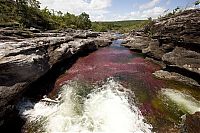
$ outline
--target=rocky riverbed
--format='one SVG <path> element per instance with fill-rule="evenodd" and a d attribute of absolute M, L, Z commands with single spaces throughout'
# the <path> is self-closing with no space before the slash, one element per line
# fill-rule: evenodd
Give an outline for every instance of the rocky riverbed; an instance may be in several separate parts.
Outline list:
<path fill-rule="evenodd" d="M 28 86 L 33 82 L 44 75 L 56 64 L 77 55 L 81 53 L 88 53 L 98 49 L 100 47 L 107 46 L 111 44 L 114 36 L 110 33 L 100 33 L 88 31 L 76 30 L 69 29 L 60 31 L 47 31 L 43 32 L 39 30 L 33 28 L 29 29 L 22 29 L 6 27 L 4 28 L 0 28 L 0 126 L 4 124 L 12 112 L 15 104 L 23 93 L 26 92 Z"/>
<path fill-rule="evenodd" d="M 95 81 L 99 78 L 104 78 L 108 76 L 115 76 L 122 80 L 129 81 L 131 86 L 135 92 L 136 96 L 141 103 L 139 107 L 142 113 L 154 126 L 154 130 L 162 132 L 170 131 L 173 132 L 178 132 L 177 127 L 171 127 L 171 121 L 178 119 L 170 115 L 174 113 L 174 109 L 183 110 L 182 114 L 186 109 L 186 116 L 183 116 L 183 124 L 181 128 L 182 132 L 199 132 L 199 111 L 199 106 L 200 70 L 200 55 L 199 51 L 200 39 L 200 35 L 199 31 L 200 27 L 200 9 L 188 10 L 178 13 L 174 16 L 166 17 L 154 21 L 142 31 L 135 31 L 125 36 L 122 40 L 122 45 L 127 47 L 134 51 L 133 53 L 126 48 L 120 47 L 116 40 L 116 44 L 106 49 L 101 50 L 95 54 L 79 60 L 76 65 L 63 75 L 58 78 L 54 87 L 57 88 L 60 83 L 64 83 L 74 76 L 85 79 Z M 45 75 L 52 76 L 52 74 L 47 75 L 54 67 L 64 61 L 67 64 L 72 64 L 71 59 L 96 50 L 100 47 L 104 47 L 110 45 L 115 38 L 114 34 L 110 33 L 100 33 L 89 31 L 77 30 L 69 29 L 57 31 L 42 31 L 32 28 L 23 30 L 18 28 L 5 27 L 0 29 L 0 126 L 8 122 L 9 118 L 12 118 L 13 112 L 15 105 L 24 93 L 28 91 L 31 96 L 33 91 L 39 88 L 30 85 L 36 81 L 40 81 L 43 86 L 45 81 L 39 79 Z M 154 68 L 150 61 L 160 65 L 162 70 L 158 67 Z M 161 124 L 170 124 L 170 126 L 162 129 Z M 136 52 L 142 52 L 142 57 L 134 58 L 140 55 Z M 168 80 L 170 82 L 177 82 L 178 84 L 167 84 Z M 159 119 L 149 119 L 155 116 L 159 117 Z M 186 93 L 188 88 L 192 90 Z M 145 54 L 146 60 L 142 59 Z M 170 104 L 160 104 L 161 102 Z M 159 110 L 155 113 L 153 110 Z M 166 86 L 162 85 L 166 82 Z M 38 100 L 41 100 L 41 96 Z M 123 85 L 126 86 L 125 82 Z M 92 73 L 91 75 L 87 73 Z M 165 101 L 167 99 L 170 101 Z"/>
<path fill-rule="evenodd" d="M 160 19 L 154 21 L 142 30 L 138 31 L 134 31 L 128 35 L 123 39 L 123 43 L 122 45 L 127 47 L 134 51 L 140 52 L 146 55 L 148 61 L 149 59 L 162 66 L 163 70 L 160 70 L 154 73 L 155 77 L 166 80 L 179 82 L 183 83 L 187 85 L 196 87 L 200 89 L 200 30 L 199 32 L 200 26 L 200 9 L 195 9 L 193 10 L 186 10 L 169 17 L 164 17 Z M 185 128 L 186 128 L 184 132 L 199 132 L 199 127 L 197 128 L 194 123 L 198 125 L 200 120 L 199 117 L 199 113 L 195 113 L 194 115 L 189 115 L 186 117 Z"/>
<path fill-rule="evenodd" d="M 188 84 L 191 83 L 191 85 L 199 86 L 200 80 L 200 50 L 199 52 L 200 46 L 200 31 L 199 33 L 200 25 L 200 9 L 193 10 L 187 10 L 177 14 L 170 17 L 165 17 L 154 21 L 143 29 L 143 30 L 130 33 L 124 40 L 123 46 L 129 47 L 131 50 L 135 50 L 144 53 L 148 57 L 149 57 L 162 66 L 165 71 L 161 71 L 154 74 L 159 78 L 169 79 L 169 73 L 164 72 L 167 71 L 173 72 L 181 74 L 184 78 L 189 77 L 197 81 L 192 83 L 190 78 L 188 80 Z M 174 76 L 173 80 L 180 80 L 180 76 Z M 172 72 L 171 75 L 175 75 Z M 161 76 L 161 72 L 162 74 L 164 76 Z M 147 32 L 149 33 L 144 33 Z"/>

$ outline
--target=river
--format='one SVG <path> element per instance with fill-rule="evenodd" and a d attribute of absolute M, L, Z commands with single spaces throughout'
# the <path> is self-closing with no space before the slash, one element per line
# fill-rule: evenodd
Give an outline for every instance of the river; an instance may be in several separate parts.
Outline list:
<path fill-rule="evenodd" d="M 84 132 L 129 133 L 129 132 L 136 133 L 165 132 L 178 132 L 182 124 L 183 115 L 188 113 L 192 114 L 196 111 L 200 111 L 200 103 L 199 90 L 193 87 L 183 85 L 177 82 L 160 80 L 155 78 L 152 73 L 161 68 L 157 65 L 144 59 L 143 55 L 130 50 L 127 48 L 121 46 L 121 40 L 115 40 L 111 46 L 100 49 L 86 56 L 80 58 L 62 75 L 57 79 L 53 90 L 45 97 L 38 102 L 34 101 L 34 99 L 27 98 L 23 98 L 18 105 L 21 117 L 27 120 L 21 131 L 30 133 L 37 132 Z"/>

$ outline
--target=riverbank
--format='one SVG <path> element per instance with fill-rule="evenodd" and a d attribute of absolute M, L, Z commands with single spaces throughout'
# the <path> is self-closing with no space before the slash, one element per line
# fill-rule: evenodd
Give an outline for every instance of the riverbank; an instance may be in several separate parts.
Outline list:
<path fill-rule="evenodd" d="M 88 53 L 96 50 L 100 47 L 109 46 L 114 38 L 113 34 L 109 33 L 100 33 L 88 31 L 67 29 L 62 31 L 47 31 L 43 32 L 39 30 L 33 28 L 29 29 L 22 29 L 10 27 L 0 28 L 0 92 L 0 126 L 5 123 L 12 113 L 15 104 L 22 95 L 26 92 L 29 85 L 50 71 L 54 66 L 60 62 L 66 61 L 82 53 Z"/>
<path fill-rule="evenodd" d="M 140 52 L 144 54 L 150 59 L 162 66 L 163 70 L 153 74 L 158 78 L 170 80 L 175 80 L 180 82 L 184 82 L 185 84 L 200 87 L 199 82 L 200 84 L 200 50 L 199 52 L 200 46 L 200 35 L 199 31 L 200 25 L 199 18 L 200 20 L 200 9 L 196 9 L 194 10 L 187 10 L 176 14 L 170 17 L 165 17 L 154 21 L 150 24 L 146 26 L 143 30 L 130 33 L 124 40 L 123 46 L 128 47 L 132 50 Z"/>
<path fill-rule="evenodd" d="M 200 31 L 199 33 L 200 25 L 200 9 L 196 9 L 192 10 L 186 10 L 169 17 L 163 17 L 154 21 L 148 25 L 141 31 L 134 31 L 128 35 L 123 39 L 123 46 L 130 48 L 131 50 L 139 52 L 145 54 L 146 60 L 150 60 L 161 66 L 162 70 L 157 71 L 153 73 L 156 78 L 164 80 L 171 82 L 181 83 L 186 84 L 183 86 L 189 86 L 195 88 L 200 89 Z M 184 128 L 182 132 L 199 132 L 199 111 L 194 114 L 187 114 L 185 120 Z"/>

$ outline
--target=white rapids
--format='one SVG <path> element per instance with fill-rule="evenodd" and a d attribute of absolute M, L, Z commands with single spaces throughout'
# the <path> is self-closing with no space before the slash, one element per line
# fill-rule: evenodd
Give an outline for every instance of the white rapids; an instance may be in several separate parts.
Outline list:
<path fill-rule="evenodd" d="M 34 121 L 40 122 L 42 126 L 37 127 L 39 131 L 50 132 L 48 133 L 57 132 L 66 132 L 73 133 L 77 132 L 84 133 L 98 132 L 111 133 L 150 133 L 152 128 L 150 124 L 145 123 L 144 117 L 142 115 L 140 111 L 133 102 L 130 103 L 128 99 L 128 92 L 124 91 L 122 92 L 118 90 L 126 90 L 122 85 L 110 78 L 103 86 L 99 87 L 94 87 L 95 89 L 88 94 L 86 98 L 81 98 L 81 96 L 77 95 L 77 86 L 73 83 L 69 83 L 63 86 L 60 93 L 62 96 L 60 104 L 48 104 L 42 101 L 34 104 L 27 100 L 19 104 L 19 108 L 21 115 L 27 119 L 30 123 Z"/>
<path fill-rule="evenodd" d="M 194 114 L 195 112 L 200 111 L 200 102 L 194 98 L 194 97 L 189 94 L 184 93 L 180 91 L 171 89 L 162 89 L 161 91 L 162 95 L 163 95 L 168 99 L 169 99 L 177 105 L 179 109 L 185 111 L 190 114 Z"/>

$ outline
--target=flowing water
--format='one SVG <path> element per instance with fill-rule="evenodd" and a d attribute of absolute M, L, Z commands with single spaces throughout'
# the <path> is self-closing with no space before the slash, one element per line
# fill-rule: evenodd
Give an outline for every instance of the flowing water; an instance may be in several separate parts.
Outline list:
<path fill-rule="evenodd" d="M 162 132 L 177 132 L 180 130 L 181 122 L 181 116 L 188 113 L 192 114 L 193 113 L 200 110 L 200 101 L 199 90 L 193 87 L 185 86 L 179 83 L 175 83 L 156 79 L 152 74 L 155 71 L 160 69 L 157 65 L 145 60 L 142 55 L 120 46 L 120 40 L 115 40 L 112 45 L 94 52 L 87 56 L 79 58 L 73 66 L 57 79 L 54 89 L 45 97 L 38 102 L 38 101 L 29 98 L 25 98 L 19 103 L 18 107 L 20 114 L 26 121 L 22 131 L 31 133 L 36 132 L 67 132 L 71 133 L 78 132 L 87 132 L 126 133 L 139 133 Z"/>

